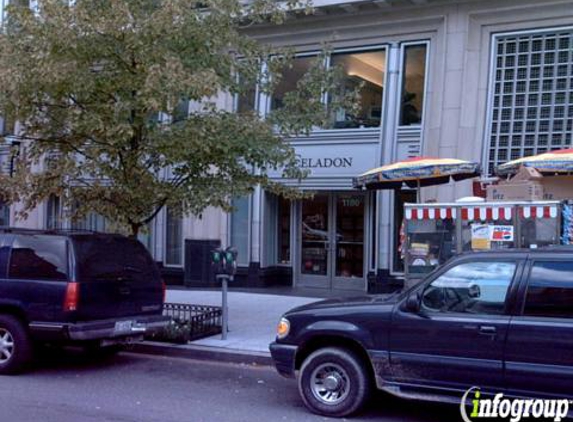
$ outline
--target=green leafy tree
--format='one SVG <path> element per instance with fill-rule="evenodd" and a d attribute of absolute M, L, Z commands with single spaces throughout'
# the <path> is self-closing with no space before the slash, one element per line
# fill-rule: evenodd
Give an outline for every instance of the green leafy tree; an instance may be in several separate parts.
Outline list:
<path fill-rule="evenodd" d="M 304 178 L 286 138 L 305 133 L 329 118 L 319 98 L 325 92 L 335 88 L 338 70 L 324 70 L 320 56 L 295 89 L 284 97 L 284 107 L 263 120 L 256 112 L 235 113 L 218 105 L 217 101 L 225 95 L 246 95 L 255 83 L 270 95 L 280 78 L 281 70 L 292 63 L 290 52 L 259 43 L 244 32 L 251 25 L 281 25 L 288 13 L 308 13 L 308 5 L 292 2 L 285 5 L 271 0 L 257 0 L 246 5 L 238 0 L 77 0 L 72 7 L 62 0 L 40 0 L 38 10 L 15 6 L 8 9 L 8 18 L 0 38 L 0 110 L 21 122 L 16 138 L 20 143 L 20 152 L 15 158 L 13 175 L 0 179 L 5 196 L 23 204 L 22 216 L 52 195 L 58 195 L 71 218 L 79 218 L 94 210 L 135 236 L 165 205 L 178 212 L 198 215 L 209 206 L 230 210 L 230 198 L 248 194 L 257 185 L 276 193 L 292 197 L 302 194 L 270 180 L 269 171 L 278 169 L 287 178 Z M 336 99 L 334 106 L 348 106 L 355 92 Z M 187 114 L 186 102 L 191 102 L 193 111 Z"/>

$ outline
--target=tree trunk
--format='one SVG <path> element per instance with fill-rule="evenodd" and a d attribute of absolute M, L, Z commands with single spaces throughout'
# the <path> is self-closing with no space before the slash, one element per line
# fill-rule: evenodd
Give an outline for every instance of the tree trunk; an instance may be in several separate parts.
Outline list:
<path fill-rule="evenodd" d="M 131 230 L 131 234 L 129 236 L 130 238 L 137 239 L 139 231 L 141 227 L 141 223 L 130 223 Z"/>

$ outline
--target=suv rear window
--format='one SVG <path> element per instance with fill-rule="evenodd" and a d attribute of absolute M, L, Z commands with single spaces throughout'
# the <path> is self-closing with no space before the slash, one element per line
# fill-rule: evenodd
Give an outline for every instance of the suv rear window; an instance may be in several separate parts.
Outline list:
<path fill-rule="evenodd" d="M 116 236 L 81 236 L 74 238 L 74 242 L 78 271 L 78 281 L 91 282 L 117 280 L 150 281 L 160 281 L 160 276 L 156 266 L 145 247 L 137 240 Z"/>
<path fill-rule="evenodd" d="M 525 315 L 543 317 L 573 318 L 573 262 L 563 261 L 537 261 L 533 265 L 527 290 L 524 313 Z"/>
<path fill-rule="evenodd" d="M 9 278 L 16 279 L 59 281 L 64 281 L 68 279 L 67 241 L 63 237 L 40 235 L 17 235 L 14 240 L 11 252 L 9 268 Z"/>

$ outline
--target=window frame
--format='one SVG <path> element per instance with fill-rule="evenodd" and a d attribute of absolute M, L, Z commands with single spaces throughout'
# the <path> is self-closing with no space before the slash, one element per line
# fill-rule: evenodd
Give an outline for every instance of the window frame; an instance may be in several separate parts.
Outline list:
<path fill-rule="evenodd" d="M 477 257 L 473 254 L 473 259 L 468 258 L 461 260 L 455 260 L 450 263 L 443 266 L 431 273 L 426 280 L 418 285 L 413 289 L 406 292 L 404 297 L 407 299 L 413 290 L 419 295 L 420 301 L 420 313 L 424 315 L 433 316 L 461 316 L 469 318 L 489 318 L 502 317 L 513 315 L 516 301 L 516 296 L 518 292 L 521 299 L 521 286 L 520 282 L 523 278 L 525 260 L 523 256 L 508 254 L 504 256 L 492 258 L 484 257 Z M 491 263 L 496 262 L 515 263 L 515 270 L 512 278 L 509 284 L 507 294 L 505 300 L 505 308 L 503 314 L 482 314 L 484 313 L 473 314 L 461 312 L 436 312 L 425 308 L 422 304 L 424 291 L 435 281 L 453 268 L 458 266 L 478 262 L 487 262 Z"/>
<path fill-rule="evenodd" d="M 560 262 L 565 262 L 569 263 L 573 261 L 573 256 L 569 256 L 565 255 L 561 256 L 554 256 L 544 255 L 530 258 L 527 263 L 527 267 L 524 272 L 519 288 L 515 315 L 521 318 L 533 319 L 541 321 L 556 320 L 572 322 L 573 318 L 560 317 L 525 315 L 525 308 L 529 286 L 533 268 L 535 263 Z"/>
<path fill-rule="evenodd" d="M 9 243 L 10 249 L 7 257 L 6 266 L 6 278 L 11 281 L 24 280 L 30 280 L 35 282 L 56 283 L 66 283 L 75 280 L 75 272 L 73 246 L 68 238 L 63 236 L 54 236 L 38 234 L 16 234 L 10 239 Z M 61 280 L 42 278 L 32 278 L 12 277 L 10 271 L 15 242 L 19 239 L 26 238 L 37 238 L 38 236 L 52 238 L 57 238 L 63 240 L 66 255 L 65 259 L 66 265 L 66 278 Z"/>
<path fill-rule="evenodd" d="M 431 56 L 431 41 L 428 39 L 421 39 L 419 40 L 406 41 L 400 43 L 399 67 L 400 71 L 399 92 L 399 97 L 397 102 L 396 119 L 395 125 L 396 131 L 400 128 L 413 128 L 420 129 L 423 134 L 424 130 L 424 124 L 426 119 L 427 109 L 428 88 L 429 82 L 429 72 Z M 402 115 L 402 99 L 405 86 L 406 54 L 406 48 L 414 46 L 420 46 L 424 45 L 426 49 L 424 76 L 424 90 L 423 88 L 424 97 L 422 103 L 422 112 L 420 124 L 408 125 L 401 125 Z"/>
<path fill-rule="evenodd" d="M 248 254 L 246 263 L 240 263 L 240 257 L 237 261 L 237 266 L 243 268 L 248 268 L 250 264 L 251 260 L 252 250 L 252 223 L 253 201 L 253 196 L 254 195 L 250 194 L 246 196 L 248 203 L 248 212 L 247 243 L 247 254 Z M 232 242 L 232 238 L 233 232 L 232 228 L 233 224 L 233 217 L 234 211 L 227 213 L 227 234 L 226 238 L 227 242 L 227 246 L 234 246 Z"/>
<path fill-rule="evenodd" d="M 500 103 L 496 108 L 494 102 L 495 98 L 496 70 L 505 71 L 505 65 L 498 69 L 497 62 L 498 56 L 498 43 L 500 39 L 512 37 L 527 36 L 533 37 L 537 35 L 542 36 L 553 33 L 558 34 L 564 32 L 573 32 L 573 26 L 562 26 L 499 32 L 490 34 L 489 57 L 489 72 L 487 76 L 487 90 L 486 111 L 484 131 L 482 137 L 483 146 L 482 153 L 482 161 L 485 167 L 485 174 L 490 175 L 490 165 L 492 145 L 492 134 L 494 119 L 494 108 L 498 109 L 500 115 L 498 119 L 498 132 L 503 122 L 501 116 L 502 110 L 503 90 L 500 94 Z M 552 150 L 549 138 L 550 130 L 547 135 L 549 143 L 545 146 L 538 143 L 529 146 L 525 143 L 528 134 L 525 129 L 521 146 L 522 153 L 528 149 L 537 150 L 540 146 Z M 538 98 L 535 108 L 539 111 L 535 121 L 540 122 L 541 109 L 544 105 L 541 101 L 542 94 L 546 93 L 541 87 L 537 91 Z M 507 133 L 508 146 L 500 147 L 510 153 L 505 161 L 511 160 L 513 129 Z M 537 124 L 533 137 L 538 139 L 539 135 L 545 135 Z M 496 152 L 500 150 L 499 141 L 500 136 L 498 133 L 495 148 Z M 517 120 L 510 116 L 511 128 Z M 510 93 L 515 98 L 519 93 L 515 90 Z M 512 115 L 515 115 L 516 105 L 512 105 Z M 522 108 L 529 109 L 527 100 Z M 524 128 L 529 118 L 523 118 Z M 533 66 L 545 67 L 544 62 Z M 539 80 L 542 85 L 544 78 L 541 74 Z M 559 90 L 553 89 L 549 93 L 554 94 Z M 525 95 L 529 95 L 530 89 L 526 89 Z M 506 80 L 502 79 L 499 84 L 503 85 Z M 494 167 L 500 164 L 496 159 Z M 532 79 L 528 77 L 524 80 L 528 82 Z M 565 121 L 564 136 L 567 131 Z M 542 49 L 539 53 L 543 54 L 546 50 Z M 555 76 L 552 78 L 556 81 L 559 77 Z M 527 68 L 528 70 L 532 68 L 530 63 Z M 520 55 L 518 50 L 514 56 Z M 503 58 L 507 57 L 504 52 Z M 517 72 L 518 63 L 515 67 Z M 558 64 L 554 63 L 553 68 Z M 513 80 L 517 83 L 517 78 Z M 561 141 L 566 142 L 566 138 Z M 528 55 L 531 56 L 531 50 Z"/>
<path fill-rule="evenodd" d="M 379 131 L 383 126 L 386 105 L 388 77 L 388 58 L 390 46 L 389 42 L 379 43 L 369 45 L 348 47 L 334 48 L 325 58 L 324 63 L 325 69 L 329 69 L 331 65 L 331 59 L 332 55 L 345 54 L 355 54 L 378 51 L 384 51 L 386 60 L 383 81 L 383 91 L 381 99 L 381 115 L 380 124 L 374 127 L 342 128 L 328 128 L 314 127 L 312 132 L 326 132 L 333 133 L 362 131 L 366 132 L 371 131 Z M 257 101 L 259 107 L 258 111 L 266 118 L 272 111 L 271 107 L 272 99 L 272 95 L 261 94 L 258 85 L 256 91 L 260 95 Z M 318 57 L 321 54 L 319 50 L 300 51 L 294 55 L 294 58 Z M 328 105 L 328 94 L 324 92 L 321 98 L 321 102 L 326 108 Z M 267 65 L 263 62 L 262 66 Z M 268 59 L 272 60 L 274 56 Z"/>
<path fill-rule="evenodd" d="M 181 226 L 180 241 L 181 241 L 180 264 L 167 263 L 168 235 L 168 215 L 169 211 L 166 205 L 164 212 L 164 230 L 163 243 L 164 247 L 163 260 L 163 265 L 167 268 L 185 268 L 185 261 L 184 222 L 184 216 L 182 215 L 178 216 Z"/>

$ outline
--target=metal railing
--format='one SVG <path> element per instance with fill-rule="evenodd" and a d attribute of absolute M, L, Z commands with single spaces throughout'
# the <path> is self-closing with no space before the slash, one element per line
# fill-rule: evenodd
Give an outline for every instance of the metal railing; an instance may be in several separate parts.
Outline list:
<path fill-rule="evenodd" d="M 149 339 L 155 341 L 160 341 L 178 343 L 184 343 L 219 334 L 221 333 L 222 321 L 222 307 L 203 305 L 164 303 L 163 315 L 171 317 L 171 322 L 168 327 L 161 331 L 152 335 Z"/>

